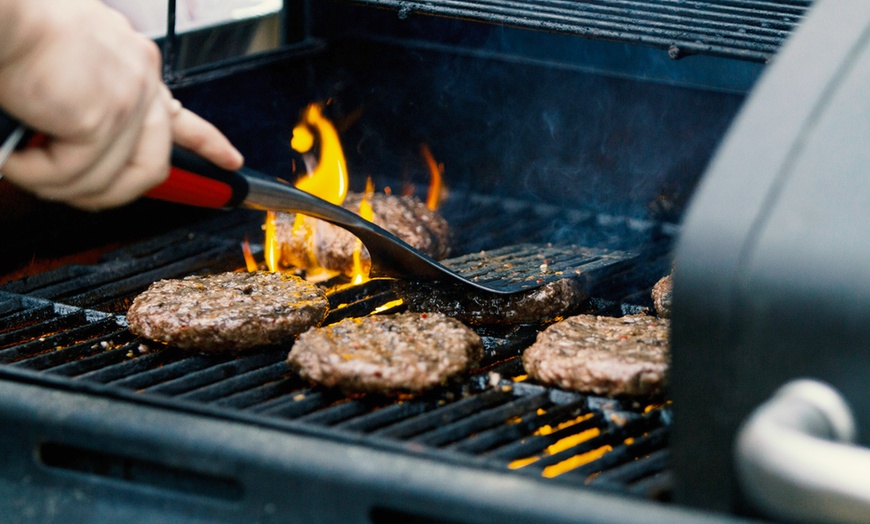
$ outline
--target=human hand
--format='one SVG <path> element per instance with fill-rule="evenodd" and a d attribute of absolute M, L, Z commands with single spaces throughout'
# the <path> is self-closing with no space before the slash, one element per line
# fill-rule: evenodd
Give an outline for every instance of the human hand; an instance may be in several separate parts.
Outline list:
<path fill-rule="evenodd" d="M 173 142 L 198 154 L 227 169 L 239 169 L 243 157 L 214 126 L 184 108 L 171 95 L 161 79 L 160 54 L 154 42 L 136 32 L 120 14 L 96 0 L 0 0 L 0 105 L 30 128 L 49 136 L 44 145 L 13 153 L 2 168 L 5 178 L 45 199 L 63 201 L 82 209 L 96 210 L 128 203 L 164 180 L 168 176 L 170 151 Z"/>

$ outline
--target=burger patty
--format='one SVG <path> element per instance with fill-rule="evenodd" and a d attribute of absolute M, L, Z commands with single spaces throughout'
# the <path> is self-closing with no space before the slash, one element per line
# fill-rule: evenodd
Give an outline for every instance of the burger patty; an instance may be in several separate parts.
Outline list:
<path fill-rule="evenodd" d="M 673 276 L 670 274 L 656 282 L 651 291 L 651 297 L 656 311 L 659 317 L 666 318 L 670 318 L 671 314 L 671 309 L 673 282 Z"/>
<path fill-rule="evenodd" d="M 329 387 L 338 387 L 346 391 L 391 392 L 404 391 L 417 392 L 446 383 L 448 379 L 476 366 L 483 355 L 482 341 L 478 335 L 459 321 L 438 313 L 402 313 L 393 315 L 376 315 L 359 318 L 347 318 L 335 324 L 309 330 L 298 337 L 288 356 L 288 363 L 300 372 L 301 377 Z"/>
<path fill-rule="evenodd" d="M 279 212 L 275 214 L 276 236 L 281 248 L 281 263 L 285 266 L 307 269 L 315 265 L 352 276 L 354 270 L 353 253 L 356 248 L 357 238 L 349 232 L 335 225 L 309 217 L 303 217 L 301 227 L 297 223 L 296 214 Z M 445 258 L 449 253 L 449 227 L 446 221 L 439 213 L 431 210 L 417 198 L 409 196 L 398 196 L 376 193 L 368 201 L 372 208 L 373 222 L 387 230 L 416 249 L 436 259 Z M 341 206 L 358 214 L 363 195 L 359 193 L 349 193 Z M 369 252 L 362 246 L 360 261 L 366 271 L 371 265 Z M 309 253 L 309 237 L 313 251 Z"/>
<path fill-rule="evenodd" d="M 182 348 L 211 352 L 233 351 L 286 342 L 294 336 L 322 322 L 328 310 L 328 299 L 318 287 L 295 276 L 265 272 L 229 272 L 221 274 L 202 276 L 189 276 L 182 279 L 162 280 L 154 283 L 144 292 L 135 298 L 127 314 L 129 329 L 134 334 Z"/>
<path fill-rule="evenodd" d="M 588 315 L 576 315 L 554 324 L 538 334 L 536 341 L 522 354 L 523 365 L 530 376 L 542 383 L 568 389 L 608 396 L 655 396 L 661 394 L 666 386 L 669 363 L 669 321 L 646 315 L 627 315 L 619 318 Z"/>
<path fill-rule="evenodd" d="M 470 290 L 465 285 L 440 283 L 397 281 L 394 287 L 396 293 L 404 302 L 410 311 L 436 311 L 470 324 L 512 324 L 549 322 L 570 313 L 588 297 L 581 283 L 574 279 L 566 278 L 547 283 L 535 289 L 508 295 L 500 295 Z"/>

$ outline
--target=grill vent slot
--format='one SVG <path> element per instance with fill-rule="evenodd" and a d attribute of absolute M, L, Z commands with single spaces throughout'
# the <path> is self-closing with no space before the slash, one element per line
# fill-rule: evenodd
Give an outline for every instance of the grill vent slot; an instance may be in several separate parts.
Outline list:
<path fill-rule="evenodd" d="M 244 494 L 243 486 L 235 480 L 183 469 L 176 468 L 159 463 L 82 448 L 59 443 L 49 442 L 38 447 L 38 456 L 42 463 L 49 467 L 107 479 L 143 485 L 158 489 L 180 493 L 234 501 L 241 500 Z"/>

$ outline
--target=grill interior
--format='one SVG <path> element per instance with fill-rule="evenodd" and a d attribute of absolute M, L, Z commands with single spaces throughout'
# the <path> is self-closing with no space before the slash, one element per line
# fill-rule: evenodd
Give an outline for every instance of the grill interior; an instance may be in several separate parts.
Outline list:
<path fill-rule="evenodd" d="M 284 362 L 289 348 L 273 348 L 240 356 L 216 356 L 193 354 L 139 339 L 126 331 L 124 314 L 132 299 L 156 279 L 244 268 L 241 239 L 251 239 L 254 254 L 262 254 L 262 213 L 236 210 L 105 254 L 97 265 L 71 265 L 13 282 L 0 288 L 0 309 L 4 327 L 0 336 L 0 376 L 13 380 L 26 380 L 245 423 L 343 441 L 349 438 L 375 447 L 575 486 L 590 486 L 655 499 L 669 498 L 667 435 L 670 413 L 665 405 L 602 398 L 542 387 L 527 381 L 518 356 L 544 325 L 486 326 L 475 328 L 484 340 L 485 357 L 480 369 L 452 386 L 416 396 L 347 395 L 303 382 Z M 590 290 L 598 280 L 610 283 L 579 310 L 614 315 L 644 310 L 650 300 L 642 295 L 656 271 L 665 271 L 672 227 L 549 207 L 526 206 L 523 210 L 530 219 L 520 227 L 524 240 L 546 242 L 559 232 L 549 229 L 554 213 L 571 222 L 588 243 L 594 230 L 599 239 L 594 254 L 609 250 L 608 243 L 638 236 L 653 239 L 650 249 L 605 265 L 591 255 Z M 403 309 L 390 305 L 396 298 L 388 281 L 374 280 L 356 287 L 338 283 L 329 290 L 331 312 L 326 322 L 367 314 L 384 305 L 389 312 Z M 460 252 L 471 253 L 491 225 L 447 201 L 443 211 L 459 233 Z M 480 197 L 483 212 L 503 211 L 514 203 Z M 454 267 L 477 267 L 474 256 L 451 259 Z M 516 237 L 517 231 L 503 231 L 497 242 Z"/>

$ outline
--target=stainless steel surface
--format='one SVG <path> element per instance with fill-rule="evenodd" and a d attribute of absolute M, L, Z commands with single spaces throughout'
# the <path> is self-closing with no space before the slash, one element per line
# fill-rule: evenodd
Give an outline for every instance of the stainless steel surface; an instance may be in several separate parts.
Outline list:
<path fill-rule="evenodd" d="M 736 447 L 736 466 L 739 483 L 749 500 L 770 517 L 791 521 L 810 522 L 867 522 L 870 517 L 870 450 L 851 444 L 855 438 L 856 428 L 850 409 L 838 392 L 829 385 L 811 379 L 797 379 L 786 384 L 769 400 L 756 409 L 739 432 Z"/>

